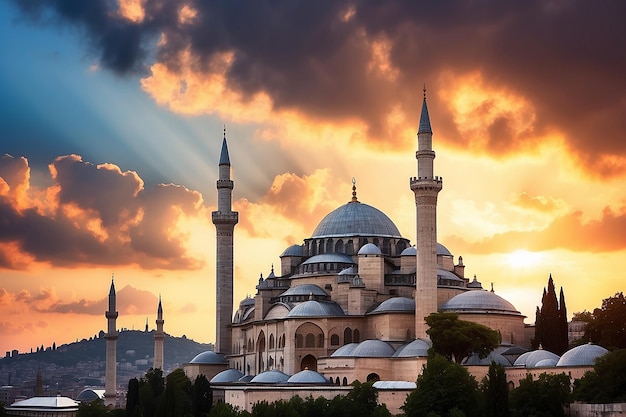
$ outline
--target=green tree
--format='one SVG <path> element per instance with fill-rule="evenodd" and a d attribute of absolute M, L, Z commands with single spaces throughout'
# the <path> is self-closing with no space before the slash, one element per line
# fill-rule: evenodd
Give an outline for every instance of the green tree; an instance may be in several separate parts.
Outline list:
<path fill-rule="evenodd" d="M 511 391 L 509 399 L 510 408 L 512 417 L 562 417 L 565 415 L 563 407 L 569 403 L 570 393 L 570 377 L 564 374 L 548 374 L 544 373 L 539 376 L 537 380 L 533 380 L 532 375 L 529 374 L 526 378 L 520 381 L 520 386 Z"/>
<path fill-rule="evenodd" d="M 192 389 L 191 382 L 182 369 L 179 368 L 170 373 L 166 378 L 166 382 L 163 400 L 161 401 L 156 414 L 157 417 L 183 417 L 191 411 L 191 393 Z"/>
<path fill-rule="evenodd" d="M 547 290 L 544 288 L 542 299 L 542 308 L 537 307 L 536 313 L 535 330 L 535 336 L 532 341 L 532 345 L 533 349 L 537 349 L 541 345 L 544 349 L 561 356 L 568 348 L 567 316 L 564 293 L 562 287 L 560 291 L 560 300 L 558 303 L 555 288 L 551 273 L 548 282 Z"/>
<path fill-rule="evenodd" d="M 429 357 L 423 372 L 417 379 L 417 388 L 409 394 L 402 408 L 407 417 L 459 416 L 471 417 L 478 415 L 478 385 L 474 379 L 463 366 L 450 362 L 440 355 L 436 355 Z"/>
<path fill-rule="evenodd" d="M 163 377 L 162 371 L 160 368 L 154 369 L 150 368 L 146 373 L 145 377 L 139 381 L 139 399 L 137 412 L 139 416 L 146 417 L 155 417 L 165 389 L 165 381 Z"/>
<path fill-rule="evenodd" d="M 77 417 L 103 417 L 105 416 L 110 412 L 104 404 L 102 400 L 98 399 L 90 402 L 80 402 L 76 416 Z"/>
<path fill-rule="evenodd" d="M 626 299 L 623 293 L 619 292 L 613 296 L 603 300 L 601 308 L 594 310 L 591 322 L 587 325 L 586 334 L 587 339 L 594 343 L 610 349 L 622 349 L 626 348 Z"/>
<path fill-rule="evenodd" d="M 484 417 L 509 417 L 510 413 L 509 409 L 508 398 L 509 394 L 505 370 L 503 366 L 492 362 L 489 368 L 487 376 L 482 380 L 480 388 L 483 413 Z"/>
<path fill-rule="evenodd" d="M 208 415 L 208 417 L 248 417 L 251 415 L 245 411 L 240 411 L 231 405 L 222 401 L 218 401 L 217 403 L 212 406 L 211 410 Z"/>
<path fill-rule="evenodd" d="M 595 363 L 593 371 L 588 371 L 582 378 L 574 381 L 573 399 L 593 403 L 626 402 L 626 349 L 621 349 L 606 354 L 598 358 Z"/>
<path fill-rule="evenodd" d="M 429 327 L 427 334 L 429 335 L 433 345 L 432 350 L 448 359 L 459 363 L 471 353 L 477 353 L 479 357 L 484 358 L 499 345 L 499 337 L 498 332 L 480 324 L 466 321 L 458 319 L 458 314 L 449 312 L 433 313 L 426 317 L 426 321 Z"/>
<path fill-rule="evenodd" d="M 213 399 L 209 381 L 204 374 L 199 374 L 196 378 L 193 384 L 191 396 L 191 403 L 192 413 L 194 417 L 199 417 L 207 415 L 210 412 Z"/>
<path fill-rule="evenodd" d="M 133 414 L 138 404 L 139 400 L 139 381 L 135 378 L 131 378 L 128 383 L 126 405 L 126 416 L 129 417 L 133 416 Z"/>

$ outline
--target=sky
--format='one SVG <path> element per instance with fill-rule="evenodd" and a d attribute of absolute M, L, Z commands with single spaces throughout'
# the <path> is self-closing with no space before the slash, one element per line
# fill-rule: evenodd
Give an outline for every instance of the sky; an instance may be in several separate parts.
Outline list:
<path fill-rule="evenodd" d="M 408 178 L 416 175 L 416 134 L 425 84 L 433 135 L 435 174 L 444 178 L 438 202 L 438 240 L 466 265 L 465 273 L 511 302 L 532 323 L 550 274 L 565 294 L 568 314 L 598 308 L 604 299 L 622 291 L 626 241 L 626 59 L 625 3 L 619 0 L 595 2 L 561 0 L 416 2 L 332 0 L 308 1 L 90 0 L 10 0 L 0 3 L 0 37 L 4 39 L 0 64 L 0 333 L 0 353 L 14 349 L 23 352 L 91 337 L 106 328 L 106 297 L 113 277 L 117 291 L 118 328 L 155 328 L 158 297 L 162 296 L 166 333 L 207 343 L 215 339 L 215 232 L 210 213 L 216 209 L 216 182 L 220 147 L 226 129 L 234 182 L 233 203 L 240 220 L 235 229 L 235 303 L 254 293 L 260 274 L 280 273 L 281 251 L 308 238 L 324 215 L 350 200 L 355 177 L 359 200 L 385 212 L 412 243 L 416 241 L 415 204 Z"/>

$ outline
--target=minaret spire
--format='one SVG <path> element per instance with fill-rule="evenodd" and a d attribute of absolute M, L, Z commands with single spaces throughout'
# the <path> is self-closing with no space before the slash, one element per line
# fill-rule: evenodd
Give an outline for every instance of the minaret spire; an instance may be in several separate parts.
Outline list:
<path fill-rule="evenodd" d="M 157 316 L 156 323 L 157 327 L 154 336 L 154 369 L 159 369 L 163 370 L 164 362 L 164 344 L 165 334 L 163 328 L 164 323 L 163 316 L 163 312 L 161 299 L 161 295 L 159 295 L 159 301 L 157 311 Z"/>
<path fill-rule="evenodd" d="M 229 354 L 232 348 L 232 339 L 230 326 L 232 321 L 233 305 L 234 259 L 233 243 L 234 227 L 238 222 L 238 213 L 232 210 L 232 191 L 235 183 L 231 180 L 231 168 L 226 137 L 226 127 L 224 127 L 224 134 L 219 163 L 219 176 L 217 182 L 218 199 L 217 210 L 212 213 L 212 221 L 216 228 L 216 336 L 215 351 L 220 353 Z"/>
<path fill-rule="evenodd" d="M 116 404 L 116 345 L 118 337 L 118 333 L 116 329 L 116 320 L 118 316 L 116 309 L 116 294 L 113 274 L 108 298 L 108 310 L 104 313 L 107 320 L 107 332 L 104 337 L 106 341 L 106 354 L 105 377 L 105 382 L 104 405 L 114 407 Z"/>
<path fill-rule="evenodd" d="M 417 260 L 415 302 L 416 306 L 415 328 L 416 338 L 428 338 L 426 331 L 428 327 L 424 318 L 437 311 L 437 223 L 436 219 L 437 209 L 437 197 L 442 188 L 442 181 L 440 177 L 434 176 L 433 164 L 435 153 L 432 148 L 432 132 L 426 98 L 426 88 L 424 84 L 423 93 L 423 99 L 417 136 L 418 148 L 416 153 L 417 165 L 417 177 L 410 178 L 410 187 L 415 194 L 417 225 Z"/>

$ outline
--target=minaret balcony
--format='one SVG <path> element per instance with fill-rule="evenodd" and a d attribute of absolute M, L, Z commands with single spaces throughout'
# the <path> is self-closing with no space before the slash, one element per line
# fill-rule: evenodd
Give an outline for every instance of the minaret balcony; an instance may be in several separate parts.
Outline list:
<path fill-rule="evenodd" d="M 223 224 L 234 224 L 238 223 L 238 212 L 224 212 L 216 211 L 212 213 L 212 221 L 214 225 Z"/>
<path fill-rule="evenodd" d="M 228 179 L 218 179 L 216 185 L 217 189 L 228 189 L 232 190 L 234 187 L 234 183 L 232 180 Z"/>

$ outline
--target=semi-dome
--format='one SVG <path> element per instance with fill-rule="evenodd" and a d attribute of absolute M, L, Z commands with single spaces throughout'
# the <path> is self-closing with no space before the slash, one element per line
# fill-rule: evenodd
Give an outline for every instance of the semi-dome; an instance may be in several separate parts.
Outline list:
<path fill-rule="evenodd" d="M 606 354 L 608 350 L 598 345 L 588 343 L 588 344 L 577 346 L 565 352 L 561 357 L 555 366 L 563 367 L 568 366 L 593 366 L 597 358 Z"/>
<path fill-rule="evenodd" d="M 291 287 L 284 292 L 279 295 L 279 297 L 294 296 L 307 296 L 311 295 L 316 296 L 329 296 L 323 289 L 318 286 L 314 284 L 303 284 Z"/>
<path fill-rule="evenodd" d="M 354 342 L 353 343 L 349 343 L 343 346 L 342 346 L 336 350 L 331 355 L 331 357 L 342 357 L 351 356 L 351 354 L 358 345 L 358 343 Z"/>
<path fill-rule="evenodd" d="M 393 355 L 393 357 L 403 358 L 408 357 L 424 357 L 428 356 L 428 351 L 432 345 L 430 340 L 419 338 L 399 347 Z"/>
<path fill-rule="evenodd" d="M 286 248 L 280 256 L 282 259 L 282 257 L 293 256 L 303 256 L 303 249 L 301 245 L 297 245 L 295 244 L 291 246 L 287 248 Z"/>
<path fill-rule="evenodd" d="M 349 356 L 354 357 L 391 357 L 395 353 L 395 349 L 388 343 L 377 339 L 368 339 L 358 344 Z"/>
<path fill-rule="evenodd" d="M 195 356 L 190 362 L 192 364 L 223 364 L 227 363 L 224 354 L 211 351 L 205 351 Z"/>
<path fill-rule="evenodd" d="M 455 296 L 441 305 L 440 310 L 445 311 L 464 313 L 473 312 L 487 312 L 521 316 L 521 314 L 511 303 L 492 292 L 483 290 L 475 290 L 462 293 Z"/>
<path fill-rule="evenodd" d="M 300 384 L 329 384 L 329 380 L 321 374 L 315 371 L 305 369 L 291 376 L 287 381 L 287 383 Z"/>
<path fill-rule="evenodd" d="M 344 316 L 345 314 L 343 310 L 336 302 L 330 301 L 323 301 L 309 300 L 296 306 L 287 314 L 287 318 L 302 317 L 329 317 Z"/>
<path fill-rule="evenodd" d="M 263 372 L 257 375 L 251 379 L 250 383 L 258 383 L 275 384 L 286 383 L 290 376 L 280 371 L 275 369 L 269 371 Z"/>
<path fill-rule="evenodd" d="M 210 381 L 210 383 L 231 383 L 239 381 L 244 375 L 240 370 L 230 368 L 223 371 L 215 375 Z"/>
<path fill-rule="evenodd" d="M 84 402 L 91 402 L 100 399 L 104 399 L 104 395 L 105 391 L 104 389 L 98 389 L 86 388 L 80 392 L 76 398 L 77 401 Z"/>
<path fill-rule="evenodd" d="M 323 254 L 319 254 L 311 257 L 302 263 L 302 265 L 314 264 L 321 263 L 328 263 L 351 264 L 355 264 L 354 260 L 350 256 L 342 254 L 336 253 L 327 253 Z"/>
<path fill-rule="evenodd" d="M 414 313 L 415 309 L 415 302 L 413 299 L 405 297 L 394 297 L 384 301 L 371 311 L 366 314 L 373 314 L 396 313 Z"/>
<path fill-rule="evenodd" d="M 358 255 L 381 255 L 382 253 L 379 247 L 375 245 L 372 243 L 367 243 L 360 248 L 358 252 Z"/>
<path fill-rule="evenodd" d="M 381 211 L 369 205 L 356 201 L 352 201 L 343 205 L 326 215 L 320 222 L 315 229 L 311 237 L 313 238 L 355 236 L 375 236 L 395 238 L 401 238 L 400 232 L 393 222 Z"/>

